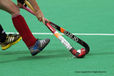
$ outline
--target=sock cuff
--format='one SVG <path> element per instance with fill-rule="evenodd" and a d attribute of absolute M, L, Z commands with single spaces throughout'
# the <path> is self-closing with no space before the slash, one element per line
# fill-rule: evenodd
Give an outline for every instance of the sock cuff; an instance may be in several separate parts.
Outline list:
<path fill-rule="evenodd" d="M 13 15 L 12 18 L 14 18 L 22 15 L 20 14 L 16 14 L 18 15 Z"/>

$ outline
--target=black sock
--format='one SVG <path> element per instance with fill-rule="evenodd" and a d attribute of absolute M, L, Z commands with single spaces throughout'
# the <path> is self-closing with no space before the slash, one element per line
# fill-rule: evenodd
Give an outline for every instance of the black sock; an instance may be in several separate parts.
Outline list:
<path fill-rule="evenodd" d="M 3 43 L 6 39 L 7 35 L 3 29 L 0 23 L 0 43 Z"/>

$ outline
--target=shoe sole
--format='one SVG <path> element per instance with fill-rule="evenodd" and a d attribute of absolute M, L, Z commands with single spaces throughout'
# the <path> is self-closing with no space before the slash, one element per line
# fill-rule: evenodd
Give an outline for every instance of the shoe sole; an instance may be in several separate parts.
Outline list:
<path fill-rule="evenodd" d="M 13 45 L 19 42 L 22 38 L 21 36 L 19 39 L 14 42 L 7 45 L 3 47 L 2 46 L 2 50 L 6 50 L 7 49 Z"/>

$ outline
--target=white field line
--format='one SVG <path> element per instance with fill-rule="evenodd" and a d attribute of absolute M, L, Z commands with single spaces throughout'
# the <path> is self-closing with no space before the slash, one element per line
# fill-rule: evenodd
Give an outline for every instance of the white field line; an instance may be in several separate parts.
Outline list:
<path fill-rule="evenodd" d="M 91 35 L 104 36 L 114 36 L 114 34 L 104 33 L 72 33 L 75 35 Z M 51 33 L 40 33 L 34 32 L 31 34 L 36 35 L 54 35 Z M 5 32 L 8 34 L 19 34 L 16 32 Z M 60 33 L 60 34 L 64 35 L 61 33 Z"/>

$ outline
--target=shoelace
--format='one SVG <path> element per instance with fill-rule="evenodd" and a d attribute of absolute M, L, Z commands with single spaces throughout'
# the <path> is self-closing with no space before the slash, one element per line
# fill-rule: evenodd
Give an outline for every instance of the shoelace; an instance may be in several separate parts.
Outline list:
<path fill-rule="evenodd" d="M 14 36 L 8 36 L 7 42 L 13 42 L 15 38 Z"/>
<path fill-rule="evenodd" d="M 40 40 L 40 47 L 41 47 L 47 42 L 45 40 Z"/>

